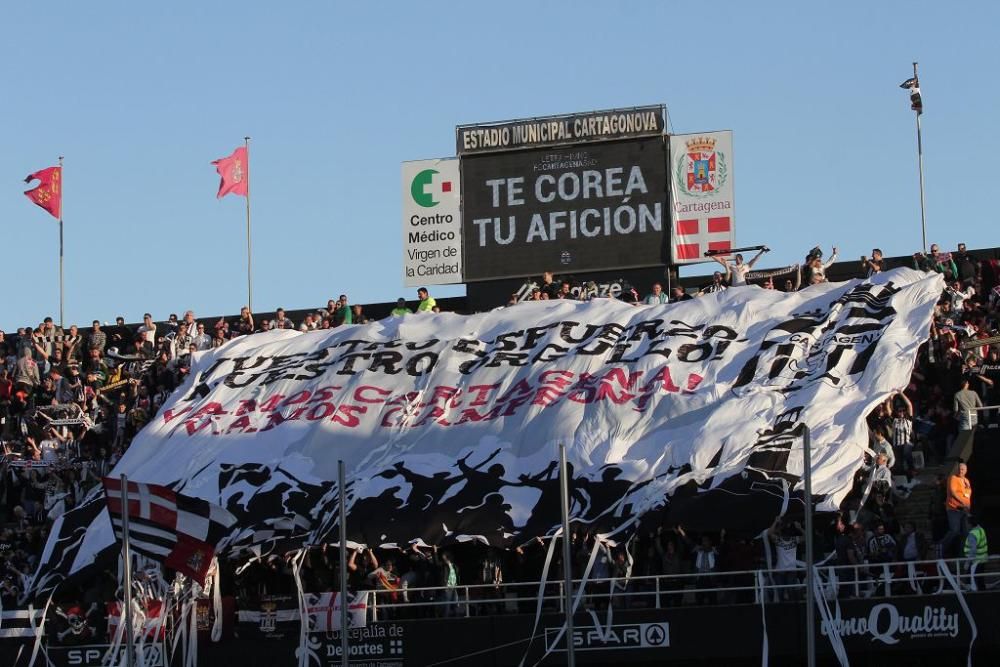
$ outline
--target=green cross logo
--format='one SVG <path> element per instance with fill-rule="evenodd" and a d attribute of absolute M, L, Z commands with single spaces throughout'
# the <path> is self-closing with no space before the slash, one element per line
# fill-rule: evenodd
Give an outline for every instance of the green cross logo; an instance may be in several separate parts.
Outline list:
<path fill-rule="evenodd" d="M 434 178 L 439 172 L 432 169 L 427 169 L 417 173 L 411 184 L 411 195 L 414 201 L 419 205 L 426 208 L 430 208 L 436 206 L 440 201 L 440 195 L 451 192 L 452 184 L 450 181 L 440 181 L 434 184 Z"/>

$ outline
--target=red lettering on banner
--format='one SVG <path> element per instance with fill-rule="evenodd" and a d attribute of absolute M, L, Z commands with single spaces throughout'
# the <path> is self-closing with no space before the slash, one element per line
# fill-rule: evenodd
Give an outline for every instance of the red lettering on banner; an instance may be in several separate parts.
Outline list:
<path fill-rule="evenodd" d="M 195 419 L 189 419 L 184 422 L 184 425 L 188 436 L 192 436 L 212 425 L 212 421 L 210 417 L 199 421 Z"/>
<path fill-rule="evenodd" d="M 241 416 L 256 411 L 256 399 L 241 399 L 237 409 L 232 413 L 236 416 Z"/>
<path fill-rule="evenodd" d="M 237 430 L 243 433 L 249 433 L 256 432 L 256 428 L 251 427 L 251 419 L 249 415 L 243 414 L 245 415 L 240 416 L 229 425 L 225 432 L 226 436 L 227 435 Z"/>
<path fill-rule="evenodd" d="M 481 414 L 475 408 L 468 408 L 461 411 L 461 418 L 454 424 L 459 425 L 470 422 L 491 421 L 496 419 L 504 408 L 504 405 L 494 407 L 485 413 Z"/>
<path fill-rule="evenodd" d="M 497 399 L 497 402 L 501 403 L 509 401 L 532 394 L 535 389 L 527 379 L 521 379 L 501 397 Z"/>
<path fill-rule="evenodd" d="M 398 425 L 392 421 L 392 417 L 397 413 L 402 412 L 401 408 L 391 408 L 383 414 L 381 422 L 381 427 L 392 427 Z"/>
<path fill-rule="evenodd" d="M 412 425 L 416 427 L 422 426 L 429 422 L 438 420 L 446 414 L 445 410 L 438 406 L 433 406 L 427 415 L 426 415 Z M 442 425 L 448 425 L 448 422 L 442 420 Z"/>
<path fill-rule="evenodd" d="M 266 425 L 259 432 L 266 432 L 282 424 L 295 418 L 301 413 L 297 410 L 289 417 L 285 417 L 282 413 L 275 411 L 270 412 Z"/>
<path fill-rule="evenodd" d="M 310 421 L 316 421 L 325 419 L 336 412 L 337 408 L 333 403 L 326 402 L 316 404 L 311 407 L 306 415 L 306 419 Z"/>
<path fill-rule="evenodd" d="M 449 403 L 451 407 L 457 407 L 459 401 L 457 397 L 461 391 L 459 388 L 443 385 L 434 387 L 432 394 L 431 403 L 434 404 L 438 402 Z"/>
<path fill-rule="evenodd" d="M 570 385 L 575 374 L 571 371 L 565 370 L 549 370 L 540 374 L 539 378 L 541 383 L 554 385 L 560 389 L 564 389 Z"/>
<path fill-rule="evenodd" d="M 548 386 L 541 386 L 535 393 L 534 399 L 532 401 L 532 405 L 537 405 L 545 407 L 558 401 L 565 394 L 554 387 Z"/>
<path fill-rule="evenodd" d="M 334 415 L 332 420 L 337 423 L 350 428 L 357 427 L 360 423 L 359 415 L 367 413 L 367 407 L 359 405 L 339 405 L 338 410 L 339 414 Z"/>
<path fill-rule="evenodd" d="M 285 396 L 281 394 L 275 394 L 262 403 L 260 405 L 258 409 L 262 412 L 274 412 L 285 398 Z"/>
<path fill-rule="evenodd" d="M 354 399 L 361 403 L 379 404 L 385 402 L 385 398 L 391 395 L 391 391 L 374 386 L 363 385 L 357 388 L 354 393 Z"/>
<path fill-rule="evenodd" d="M 311 390 L 303 390 L 288 398 L 283 402 L 281 407 L 285 407 L 308 401 L 312 395 Z"/>
<path fill-rule="evenodd" d="M 333 399 L 338 391 L 343 387 L 340 386 L 325 386 L 316 390 L 311 399 L 312 402 L 327 402 Z"/>
<path fill-rule="evenodd" d="M 659 388 L 666 392 L 673 393 L 679 392 L 680 388 L 674 383 L 669 366 L 664 366 L 642 387 L 641 392 L 644 394 L 657 391 Z"/>
<path fill-rule="evenodd" d="M 229 413 L 223 407 L 221 403 L 215 402 L 214 401 L 208 403 L 196 411 L 191 417 L 192 421 L 205 416 L 211 416 L 224 415 Z"/>
<path fill-rule="evenodd" d="M 490 392 L 499 388 L 501 384 L 493 384 L 491 385 L 475 385 L 468 388 L 468 391 L 477 394 L 476 398 L 472 402 L 468 404 L 473 407 L 484 405 L 487 403 L 487 396 Z"/>
<path fill-rule="evenodd" d="M 173 419 L 190 411 L 191 406 L 185 406 L 184 408 L 178 411 L 174 411 L 172 408 L 164 410 L 163 416 L 164 424 L 166 424 L 173 420 Z"/>

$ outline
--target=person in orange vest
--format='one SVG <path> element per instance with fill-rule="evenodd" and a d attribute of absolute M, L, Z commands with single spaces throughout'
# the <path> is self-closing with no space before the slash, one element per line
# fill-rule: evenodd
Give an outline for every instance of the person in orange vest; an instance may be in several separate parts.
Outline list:
<path fill-rule="evenodd" d="M 964 541 L 968 532 L 968 518 L 971 508 L 972 490 L 967 475 L 968 469 L 966 463 L 960 462 L 956 474 L 949 476 L 947 485 L 945 506 L 948 525 L 948 531 L 942 539 L 940 544 L 942 555 L 947 556 L 950 548 L 956 540 Z"/>

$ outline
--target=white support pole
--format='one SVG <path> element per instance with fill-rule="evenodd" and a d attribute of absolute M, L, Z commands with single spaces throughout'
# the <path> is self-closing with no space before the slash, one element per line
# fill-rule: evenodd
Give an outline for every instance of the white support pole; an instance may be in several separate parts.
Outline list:
<path fill-rule="evenodd" d="M 349 599 L 347 568 L 346 494 L 345 487 L 345 466 L 342 459 L 338 463 L 339 521 L 339 569 L 341 600 L 341 663 L 342 667 L 348 667 L 349 663 L 348 611 Z"/>
<path fill-rule="evenodd" d="M 815 667 L 816 661 L 815 631 L 814 572 L 814 560 L 813 527 L 811 451 L 811 431 L 806 424 L 803 435 L 803 488 L 805 521 L 804 525 L 805 535 L 805 547 L 806 575 L 805 579 L 806 595 L 806 625 L 807 667 Z"/>
<path fill-rule="evenodd" d="M 569 526 L 569 485 L 565 444 L 561 442 L 559 448 L 560 462 L 559 473 L 562 521 L 563 543 L 563 561 L 564 581 L 563 600 L 566 630 L 565 631 L 567 658 L 567 667 L 575 667 L 575 654 L 573 638 L 573 619 L 572 596 L 573 587 L 572 576 L 572 559 Z"/>
<path fill-rule="evenodd" d="M 122 513 L 123 548 L 122 552 L 124 564 L 124 597 L 123 601 L 126 645 L 126 667 L 134 667 L 135 661 L 133 627 L 132 588 L 131 558 L 129 536 L 129 514 L 128 481 L 126 475 L 120 475 L 121 489 Z"/>

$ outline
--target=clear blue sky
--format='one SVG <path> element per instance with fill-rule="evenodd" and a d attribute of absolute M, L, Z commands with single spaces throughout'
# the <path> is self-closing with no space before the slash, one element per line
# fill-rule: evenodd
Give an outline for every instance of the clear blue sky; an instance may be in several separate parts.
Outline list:
<path fill-rule="evenodd" d="M 235 313 L 246 300 L 243 199 L 214 199 L 218 180 L 211 163 L 251 136 L 256 310 L 315 306 L 345 291 L 355 303 L 414 297 L 401 283 L 400 162 L 453 154 L 455 124 L 664 102 L 676 132 L 734 129 L 738 243 L 769 243 L 773 266 L 798 261 L 812 245 L 839 246 L 843 257 L 856 258 L 877 244 L 891 254 L 910 253 L 920 246 L 914 117 L 900 84 L 920 60 L 929 239 L 952 249 L 959 240 L 975 247 L 998 245 L 993 164 L 1000 149 L 997 27 L 1000 23 L 1000 4 L 923 2 L 737 3 L 711 2 L 247 2 L 88 2 L 6 3 L 0 11 L 0 220 L 4 282 L 0 324 L 6 331 L 58 313 L 57 225 L 22 195 L 22 177 L 65 156 L 67 323 L 140 317 L 147 309 L 158 319 L 191 307 L 199 314 Z M 459 286 L 434 289 L 437 295 L 462 294 Z"/>

